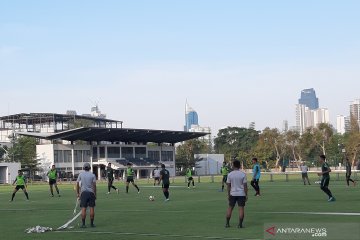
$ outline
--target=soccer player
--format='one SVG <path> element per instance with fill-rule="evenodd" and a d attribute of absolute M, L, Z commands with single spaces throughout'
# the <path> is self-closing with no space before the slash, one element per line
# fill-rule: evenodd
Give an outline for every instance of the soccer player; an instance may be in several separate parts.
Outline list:
<path fill-rule="evenodd" d="M 230 224 L 229 224 L 234 206 L 237 202 L 239 209 L 239 221 L 238 228 L 243 228 L 244 212 L 245 202 L 247 201 L 248 191 L 246 174 L 240 170 L 240 161 L 236 159 L 233 163 L 234 170 L 228 174 L 227 182 L 227 189 L 229 205 L 226 215 L 226 228 L 230 227 Z"/>
<path fill-rule="evenodd" d="M 222 175 L 223 176 L 222 181 L 222 186 L 221 190 L 223 193 L 224 189 L 224 185 L 226 184 L 228 174 L 230 170 L 225 161 L 224 160 L 223 165 L 220 170 L 220 172 Z"/>
<path fill-rule="evenodd" d="M 12 185 L 14 185 L 16 182 L 16 186 L 12 194 L 12 198 L 11 198 L 10 202 L 12 202 L 15 196 L 16 192 L 20 189 L 22 189 L 27 199 L 28 202 L 29 198 L 27 191 L 27 188 L 26 179 L 21 170 L 18 170 L 18 175 Z"/>
<path fill-rule="evenodd" d="M 329 197 L 328 200 L 330 202 L 335 201 L 335 199 L 332 194 L 328 187 L 330 179 L 330 175 L 328 174 L 332 171 L 326 161 L 326 156 L 324 155 L 320 155 L 319 157 L 319 161 L 322 166 L 321 165 L 322 172 L 317 174 L 319 175 L 317 176 L 322 176 L 320 186 L 321 190 L 325 192 L 328 196 Z"/>
<path fill-rule="evenodd" d="M 59 198 L 60 197 L 59 188 L 58 190 L 57 181 L 57 170 L 55 169 L 55 165 L 52 165 L 52 168 L 50 170 L 47 174 L 47 175 L 49 178 L 49 185 L 52 198 L 53 197 L 54 197 L 53 191 L 53 187 L 54 185 L 57 192 Z"/>
<path fill-rule="evenodd" d="M 188 188 L 190 188 L 190 184 L 192 181 L 192 185 L 194 189 L 195 188 L 193 176 L 192 178 L 192 172 L 191 168 L 187 168 L 186 173 L 187 178 L 188 176 Z"/>
<path fill-rule="evenodd" d="M 309 180 L 307 172 L 308 172 L 308 168 L 306 164 L 303 162 L 301 162 L 301 166 L 300 166 L 302 177 L 302 179 L 304 183 L 304 185 L 306 185 L 306 181 L 307 179 L 308 185 L 311 185 Z"/>
<path fill-rule="evenodd" d="M 165 197 L 165 201 L 169 201 L 169 193 L 170 179 L 169 181 L 170 174 L 168 170 L 166 169 L 164 164 L 161 164 L 162 171 L 161 169 L 160 174 L 160 181 L 162 181 L 162 185 L 163 193 Z"/>
<path fill-rule="evenodd" d="M 156 183 L 158 186 L 160 183 L 160 171 L 161 171 L 158 167 L 157 165 L 153 172 L 154 176 L 154 187 Z"/>
<path fill-rule="evenodd" d="M 127 176 L 126 187 L 126 193 L 128 193 L 129 187 L 129 183 L 131 182 L 133 186 L 137 189 L 138 193 L 140 193 L 139 187 L 134 183 L 134 175 L 135 173 L 131 166 L 131 163 L 127 163 L 127 168 L 126 172 Z"/>
<path fill-rule="evenodd" d="M 106 168 L 108 183 L 108 190 L 107 194 L 110 194 L 111 187 L 112 188 L 118 193 L 119 193 L 119 189 L 114 186 L 113 185 L 114 178 L 114 174 L 113 170 L 111 166 L 111 163 L 108 163 L 107 170 Z"/>
<path fill-rule="evenodd" d="M 346 178 L 347 186 L 349 186 L 349 182 L 350 180 L 353 184 L 354 187 L 356 184 L 356 182 L 350 178 L 351 174 L 351 164 L 348 158 L 346 158 Z"/>
<path fill-rule="evenodd" d="M 255 156 L 252 160 L 253 164 L 254 164 L 253 169 L 253 175 L 251 183 L 251 185 L 255 190 L 256 191 L 255 196 L 260 196 L 260 192 L 259 181 L 261 174 L 260 170 L 260 166 L 256 157 Z"/>
<path fill-rule="evenodd" d="M 76 185 L 77 197 L 80 201 L 82 224 L 81 228 L 86 228 L 85 222 L 86 216 L 86 210 L 88 206 L 90 209 L 90 215 L 91 227 L 95 227 L 94 222 L 95 213 L 94 210 L 96 204 L 95 203 L 97 194 L 96 183 L 96 178 L 94 174 L 89 171 L 91 168 L 89 163 L 84 163 L 83 167 L 85 171 L 80 173 L 78 177 Z M 81 181 L 81 185 L 80 187 L 80 183 Z"/>

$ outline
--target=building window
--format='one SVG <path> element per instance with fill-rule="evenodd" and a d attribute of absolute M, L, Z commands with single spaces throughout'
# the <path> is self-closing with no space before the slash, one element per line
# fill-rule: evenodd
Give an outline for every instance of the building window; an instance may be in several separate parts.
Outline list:
<path fill-rule="evenodd" d="M 173 151 L 162 151 L 161 154 L 161 161 L 173 161 Z"/>
<path fill-rule="evenodd" d="M 93 147 L 92 150 L 93 156 L 93 160 L 97 160 L 98 159 L 97 148 L 98 147 Z"/>
<path fill-rule="evenodd" d="M 74 150 L 74 161 L 77 162 L 82 162 L 82 150 Z"/>
<path fill-rule="evenodd" d="M 84 150 L 83 153 L 83 162 L 90 162 L 91 161 L 90 156 L 90 150 Z"/>
<path fill-rule="evenodd" d="M 120 147 L 109 147 L 107 148 L 108 154 L 108 158 L 120 158 Z"/>
<path fill-rule="evenodd" d="M 122 158 L 133 158 L 133 147 L 122 147 L 121 150 L 121 154 Z"/>
<path fill-rule="evenodd" d="M 61 150 L 54 150 L 54 163 L 60 163 L 64 162 L 63 155 L 63 151 Z"/>
<path fill-rule="evenodd" d="M 135 147 L 135 158 L 146 158 L 146 147 Z"/>
<path fill-rule="evenodd" d="M 105 158 L 105 147 L 99 147 L 99 152 L 100 158 Z"/>
<path fill-rule="evenodd" d="M 158 151 L 148 151 L 148 158 L 155 161 L 160 161 L 160 152 Z"/>
<path fill-rule="evenodd" d="M 72 162 L 72 157 L 71 150 L 65 150 L 63 151 L 64 155 L 64 162 Z"/>

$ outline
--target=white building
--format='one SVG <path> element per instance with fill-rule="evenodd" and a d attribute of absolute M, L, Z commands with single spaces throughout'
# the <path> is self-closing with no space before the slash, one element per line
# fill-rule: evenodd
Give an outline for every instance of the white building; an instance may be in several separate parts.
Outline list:
<path fill-rule="evenodd" d="M 21 168 L 21 164 L 17 162 L 15 163 L 0 163 L 0 183 L 3 184 L 3 183 L 12 184 L 18 174 L 18 170 L 22 169 Z"/>
<path fill-rule="evenodd" d="M 202 127 L 199 125 L 191 125 L 191 128 L 187 131 L 190 132 L 205 133 L 206 135 L 200 138 L 202 140 L 208 144 L 212 145 L 211 144 L 211 128 L 209 127 Z"/>
<path fill-rule="evenodd" d="M 62 172 L 69 173 L 73 176 L 75 176 L 83 169 L 83 165 L 85 162 L 89 162 L 95 175 L 96 175 L 98 179 L 105 176 L 105 169 L 108 163 L 112 163 L 112 168 L 119 170 L 120 175 L 123 176 L 123 172 L 128 162 L 132 163 L 133 167 L 136 171 L 136 177 L 141 178 L 152 177 L 152 170 L 161 163 L 164 163 L 172 176 L 175 176 L 175 146 L 167 144 L 162 144 L 159 146 L 138 144 L 136 143 L 121 143 L 107 144 L 103 144 L 95 145 L 67 144 L 51 144 L 37 145 L 36 148 L 37 153 L 40 157 L 40 165 L 43 166 L 45 173 L 46 168 L 50 168 L 52 164 L 55 164 L 57 170 Z"/>
<path fill-rule="evenodd" d="M 202 160 L 196 163 L 196 175 L 216 175 L 220 174 L 220 170 L 224 161 L 224 154 L 195 154 L 194 157 Z"/>
<path fill-rule="evenodd" d="M 82 169 L 84 162 L 91 162 L 92 169 L 99 179 L 104 176 L 105 168 L 109 162 L 113 163 L 114 168 L 118 169 L 118 173 L 122 174 L 128 162 L 132 163 L 134 168 L 137 172 L 137 177 L 152 177 L 152 171 L 155 166 L 163 163 L 173 177 L 175 174 L 175 143 L 181 142 L 191 139 L 205 136 L 205 133 L 163 130 L 134 129 L 122 128 L 122 121 L 113 120 L 101 118 L 101 113 L 98 112 L 99 116 L 93 117 L 77 115 L 46 113 L 41 113 L 19 114 L 8 116 L 0 117 L 0 132 L 11 131 L 12 134 L 34 137 L 40 140 L 40 144 L 36 147 L 37 155 L 40 160 L 40 170 L 38 174 L 45 178 L 45 174 L 53 164 L 66 178 L 74 178 Z M 82 123 L 86 123 L 87 127 L 76 127 Z M 43 131 L 45 128 L 52 131 Z M 94 109 L 95 113 L 99 109 Z M 10 141 L 8 137 L 6 141 Z"/>
<path fill-rule="evenodd" d="M 360 127 L 360 99 L 357 99 L 353 101 L 350 105 L 350 117 L 357 121 Z"/>
<path fill-rule="evenodd" d="M 329 112 L 327 108 L 320 108 L 312 110 L 302 104 L 296 104 L 296 126 L 297 128 L 300 132 L 300 134 L 304 133 L 307 128 L 312 127 L 316 127 L 318 124 L 323 123 L 330 123 Z"/>
<path fill-rule="evenodd" d="M 345 116 L 341 115 L 337 115 L 336 120 L 336 130 L 338 134 L 344 134 L 345 132 L 346 127 L 345 126 Z"/>

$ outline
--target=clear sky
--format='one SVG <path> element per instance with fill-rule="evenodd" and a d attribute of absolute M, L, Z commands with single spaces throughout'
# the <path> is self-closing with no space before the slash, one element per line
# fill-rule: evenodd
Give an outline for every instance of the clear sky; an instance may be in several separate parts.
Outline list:
<path fill-rule="evenodd" d="M 51 112 L 64 113 L 69 109 L 76 110 L 79 114 L 89 113 L 92 105 L 97 102 L 102 112 L 110 118 L 124 121 L 124 127 L 183 130 L 185 100 L 198 112 L 200 125 L 212 127 L 214 136 L 219 128 L 229 126 L 248 127 L 250 122 L 255 121 L 258 131 L 267 126 L 281 128 L 283 120 L 288 120 L 290 126 L 295 125 L 295 108 L 303 88 L 314 88 L 319 99 L 320 107 L 329 108 L 332 125 L 337 114 L 349 115 L 349 102 L 360 98 L 360 1 L 305 0 L 301 1 L 275 0 L 252 1 L 228 0 L 186 0 L 170 1 L 166 0 L 110 1 L 14 1 L 0 1 L 0 50 L 1 116 L 23 112 Z"/>

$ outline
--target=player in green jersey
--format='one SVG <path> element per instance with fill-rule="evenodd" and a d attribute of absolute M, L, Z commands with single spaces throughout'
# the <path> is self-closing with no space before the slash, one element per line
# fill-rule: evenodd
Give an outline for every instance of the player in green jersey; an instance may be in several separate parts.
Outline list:
<path fill-rule="evenodd" d="M 223 165 L 220 170 L 220 172 L 222 175 L 223 176 L 222 181 L 222 186 L 221 191 L 224 191 L 224 186 L 226 183 L 228 174 L 230 171 L 230 170 L 225 161 L 224 160 Z"/>
<path fill-rule="evenodd" d="M 57 170 L 55 169 L 55 165 L 52 165 L 52 168 L 50 170 L 47 175 L 48 175 L 49 179 L 49 184 L 50 188 L 51 196 L 54 197 L 53 190 L 53 186 L 55 186 L 55 188 L 59 197 L 60 197 L 59 188 L 58 190 L 57 181 Z"/>
<path fill-rule="evenodd" d="M 160 181 L 162 181 L 162 185 L 163 193 L 165 197 L 165 201 L 169 201 L 169 191 L 170 182 L 169 177 L 170 179 L 170 174 L 168 170 L 166 169 L 164 164 L 161 165 L 162 170 L 160 172 Z"/>
<path fill-rule="evenodd" d="M 19 170 L 18 173 L 18 175 L 12 185 L 14 185 L 16 182 L 16 186 L 12 194 L 12 198 L 11 198 L 10 202 L 12 202 L 15 196 L 16 192 L 20 189 L 22 189 L 27 199 L 28 202 L 29 198 L 27 191 L 27 188 L 26 179 L 21 170 Z"/>
<path fill-rule="evenodd" d="M 135 173 L 131 166 L 133 165 L 131 163 L 127 163 L 126 176 L 127 174 L 126 187 L 126 193 L 128 193 L 129 185 L 130 181 L 131 182 L 133 186 L 137 189 L 138 193 L 140 193 L 139 187 L 134 183 L 134 175 Z"/>
<path fill-rule="evenodd" d="M 186 171 L 186 175 L 188 179 L 188 188 L 190 188 L 190 184 L 192 181 L 192 185 L 194 189 L 195 188 L 193 176 L 192 178 L 192 172 L 191 168 L 188 168 Z"/>
<path fill-rule="evenodd" d="M 330 179 L 330 174 L 331 170 L 327 162 L 326 163 L 326 159 L 325 155 L 320 155 L 319 157 L 319 161 L 321 165 L 322 172 L 317 174 L 319 175 L 317 176 L 322 176 L 321 180 L 321 184 L 320 186 L 321 190 L 325 192 L 328 196 L 329 197 L 328 201 L 330 202 L 335 201 L 335 199 L 332 194 L 328 187 Z"/>

